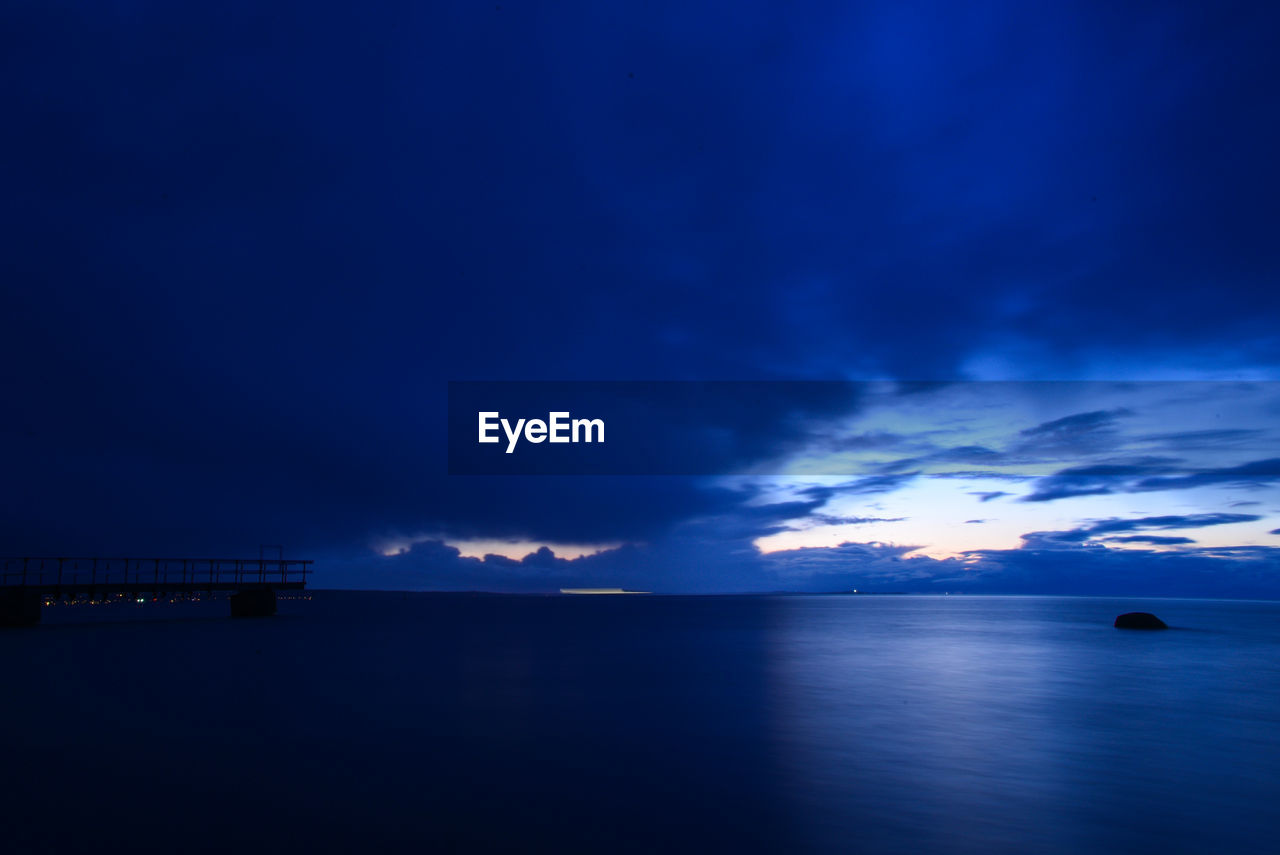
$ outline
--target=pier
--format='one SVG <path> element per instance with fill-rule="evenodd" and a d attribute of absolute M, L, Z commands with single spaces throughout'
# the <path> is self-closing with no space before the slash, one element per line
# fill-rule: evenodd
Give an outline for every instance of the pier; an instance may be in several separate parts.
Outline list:
<path fill-rule="evenodd" d="M 231 592 L 230 609 L 233 617 L 268 616 L 276 613 L 276 591 L 304 589 L 313 561 L 281 558 L 231 559 L 205 558 L 125 558 L 23 557 L 0 559 L 0 626 L 29 626 L 39 623 L 44 602 L 82 597 L 97 599 L 123 594 L 132 596 Z"/>

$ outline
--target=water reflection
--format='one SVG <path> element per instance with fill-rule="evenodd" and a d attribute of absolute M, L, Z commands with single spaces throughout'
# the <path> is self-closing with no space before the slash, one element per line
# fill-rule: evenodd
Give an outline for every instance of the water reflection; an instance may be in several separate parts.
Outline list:
<path fill-rule="evenodd" d="M 788 619 L 775 622 L 771 648 L 779 709 L 776 728 L 787 770 L 787 793 L 806 820 L 797 824 L 811 849 L 839 852 L 842 841 L 857 840 L 868 852 L 1011 852 L 1266 851 L 1277 827 L 1268 805 L 1278 795 L 1277 736 L 1270 728 L 1280 704 L 1275 666 L 1277 607 L 1272 604 L 1175 602 L 1161 607 L 1181 623 L 1214 632 L 1166 632 L 1162 637 L 1109 631 L 1109 622 L 1126 604 L 1120 601 L 1031 598 L 814 598 L 784 601 Z M 1261 652 L 1271 654 L 1263 674 L 1257 669 Z"/>
<path fill-rule="evenodd" d="M 15 852 L 47 850 L 52 827 L 63 850 L 85 851 L 144 803 L 148 820 L 129 837 L 133 851 L 226 851 L 243 845 L 244 828 L 253 828 L 255 846 L 308 851 L 441 851 L 1002 853 L 1267 852 L 1278 830 L 1272 809 L 1280 790 L 1280 604 L 1030 598 L 818 597 L 673 598 L 645 597 L 512 598 L 318 592 L 313 602 L 282 603 L 280 617 L 259 622 L 145 607 L 149 619 L 49 625 L 0 637 L 7 693 L 0 724 L 15 735 L 0 793 L 10 815 L 28 818 L 7 831 Z M 1152 634 L 1111 629 L 1116 613 L 1154 610 L 1175 629 Z M 74 782 L 76 824 L 64 823 L 66 782 Z M 89 721 L 93 739 L 77 741 Z"/>

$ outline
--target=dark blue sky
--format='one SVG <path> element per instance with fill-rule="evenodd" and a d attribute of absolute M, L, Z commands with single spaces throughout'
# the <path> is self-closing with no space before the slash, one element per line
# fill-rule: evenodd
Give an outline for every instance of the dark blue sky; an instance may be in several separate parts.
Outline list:
<path fill-rule="evenodd" d="M 0 553 L 252 553 L 264 541 L 316 559 L 332 585 L 538 590 L 601 580 L 670 591 L 850 587 L 862 578 L 932 590 L 953 571 L 928 565 L 897 574 L 907 543 L 857 542 L 800 556 L 831 570 L 784 574 L 752 544 L 798 514 L 830 512 L 820 501 L 767 503 L 756 492 L 691 478 L 451 478 L 445 475 L 445 381 L 453 379 L 1260 379 L 1280 377 L 1280 255 L 1275 248 L 1280 115 L 1274 110 L 1279 12 L 1267 4 L 601 4 L 7 3 L 3 15 L 3 211 L 0 460 Z M 1241 543 L 1249 558 L 1181 547 L 1150 555 L 1116 541 L 1064 559 L 1065 538 L 1030 537 L 1020 547 L 983 551 L 984 590 L 1116 590 L 1115 566 L 1142 566 L 1141 591 L 1280 595 L 1280 565 L 1266 546 Z M 629 544 L 573 563 L 540 553 L 524 562 L 463 559 L 450 544 L 503 539 L 538 544 Z M 1079 520 L 1149 519 L 1168 509 L 1080 508 Z M 1147 478 L 1201 478 L 1207 470 L 1148 463 Z M 967 519 L 1021 493 L 955 509 Z M 395 539 L 417 545 L 394 559 L 376 551 Z M 1138 527 L 1123 537 L 1187 537 Z M 1199 501 L 1183 515 L 1227 511 Z M 1080 401 L 1076 414 L 1111 410 Z"/>

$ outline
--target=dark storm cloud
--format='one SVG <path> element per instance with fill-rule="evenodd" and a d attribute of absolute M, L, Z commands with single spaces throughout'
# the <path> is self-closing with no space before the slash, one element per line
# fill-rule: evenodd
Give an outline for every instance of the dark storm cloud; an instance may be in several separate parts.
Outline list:
<path fill-rule="evenodd" d="M 295 553 L 342 556 L 385 532 L 582 539 L 670 539 L 660 556 L 701 584 L 732 582 L 731 564 L 698 542 L 686 524 L 736 514 L 737 499 L 688 479 L 457 479 L 444 474 L 444 382 L 450 379 L 746 379 L 872 376 L 960 378 L 983 363 L 1063 376 L 1095 360 L 1178 371 L 1177 354 L 1206 354 L 1212 369 L 1267 372 L 1280 364 L 1273 216 L 1280 120 L 1267 108 L 1280 61 L 1270 42 L 1275 10 L 1175 4 L 1152 9 L 1008 3 L 983 16 L 949 3 L 920 10 L 893 3 L 710 7 L 681 4 L 533 6 L 394 3 L 365 7 L 304 3 L 141 4 L 109 5 L 10 4 L 3 14 L 3 202 L 0 464 L 0 551 L 242 552 L 281 540 Z M 1038 482 L 1040 499 L 1110 490 L 1087 474 L 1081 484 Z M 640 579 L 668 572 L 622 551 L 606 559 Z M 888 474 L 853 482 L 852 493 L 892 491 L 911 476 Z M 1027 442 L 1092 435 L 1078 424 L 1026 437 Z M 427 566 L 473 567 L 447 553 L 414 552 Z M 1197 476 L 1148 471 L 1158 490 Z M 1258 473 L 1219 473 L 1220 483 L 1258 483 Z"/>

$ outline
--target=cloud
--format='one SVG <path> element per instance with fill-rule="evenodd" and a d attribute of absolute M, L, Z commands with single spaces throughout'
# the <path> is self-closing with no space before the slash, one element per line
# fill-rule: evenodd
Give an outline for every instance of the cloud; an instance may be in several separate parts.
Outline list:
<path fill-rule="evenodd" d="M 217 15 L 143 7 L 128 16 L 92 3 L 72 17 L 50 4 L 24 3 L 12 47 L 24 72 L 5 87 L 4 161 L 24 164 L 8 181 L 0 372 L 6 403 L 0 469 L 23 488 L 0 497 L 2 551 L 252 553 L 264 538 L 344 567 L 494 586 L 529 567 L 460 558 L 422 544 L 403 557 L 366 563 L 352 552 L 385 532 L 650 543 L 556 570 L 703 590 L 769 580 L 737 534 L 781 525 L 780 510 L 747 512 L 738 496 L 686 478 L 453 478 L 442 466 L 445 382 L 451 378 L 968 377 L 982 364 L 1012 365 L 1021 376 L 1077 376 L 1098 365 L 1173 373 L 1210 369 L 1264 374 L 1280 366 L 1271 183 L 1276 119 L 1258 108 L 1271 75 L 1239 73 L 1275 62 L 1256 19 L 1208 4 L 1193 28 L 1176 4 L 1143 11 L 1009 5 L 1001 35 L 958 6 L 925 16 L 898 15 L 893 4 L 824 7 L 782 29 L 767 8 L 743 6 L 728 34 L 719 10 L 549 9 L 545 40 L 522 38 L 482 16 L 444 12 L 426 21 L 390 7 L 353 18 L 319 3 L 304 23 L 232 0 Z M 956 453 L 976 470 L 927 477 L 1027 478 L 979 470 L 1006 454 L 1108 450 L 1125 410 L 1084 404 L 1079 413 L 1027 428 L 1009 449 L 983 442 Z M 1262 473 L 1166 468 L 1111 476 L 1086 467 L 1038 481 L 1031 501 L 1207 483 L 1269 484 Z M 845 493 L 875 495 L 904 487 L 914 475 L 881 473 L 851 483 Z M 787 434 L 769 419 L 741 445 L 748 460 Z M 1011 572 L 1071 573 L 1020 553 L 1002 558 Z M 1244 442 L 1248 436 L 1152 435 L 1160 443 Z M 893 448 L 890 431 L 852 439 L 850 448 Z M 422 81 L 451 75 L 460 85 L 433 89 L 426 119 Z M 174 87 L 173 32 L 182 32 L 183 85 Z M 616 67 L 622 54 L 644 61 L 632 81 Z M 1169 67 L 1226 69 L 1219 76 L 1164 74 Z M 252 347 L 215 346 L 232 326 Z M 938 30 L 954 34 L 945 52 L 930 49 Z M 862 559 L 889 567 L 895 557 L 874 549 Z M 958 565 L 910 564 L 962 575 Z"/>
<path fill-rule="evenodd" d="M 1070 467 L 1036 481 L 1032 493 L 1020 498 L 1021 502 L 1043 502 L 1092 495 L 1102 495 L 1134 489 L 1131 486 L 1136 479 L 1176 471 L 1164 458 L 1139 458 L 1129 462 L 1094 464 Z"/>
<path fill-rule="evenodd" d="M 1007 454 L 979 445 L 968 445 L 943 450 L 931 455 L 927 458 L 930 462 L 963 463 L 982 465 L 999 465 L 1008 461 Z"/>
<path fill-rule="evenodd" d="M 1280 480 L 1280 457 L 1249 462 L 1238 466 L 1196 471 L 1186 475 L 1174 476 L 1148 477 L 1141 480 L 1132 488 L 1134 492 L 1180 489 L 1221 484 L 1232 484 L 1244 486 L 1261 486 Z"/>
<path fill-rule="evenodd" d="M 1034 476 L 1003 472 L 979 470 L 933 473 L 929 474 L 928 478 L 943 479 L 970 480 L 1002 480 L 1014 482 L 1022 482 L 1034 480 Z"/>
<path fill-rule="evenodd" d="M 829 514 L 810 514 L 805 520 L 821 525 L 839 525 L 862 524 L 906 521 L 906 517 L 889 518 L 833 515 Z"/>
<path fill-rule="evenodd" d="M 1258 429 L 1214 429 L 1210 430 L 1192 430 L 1137 436 L 1132 440 L 1136 443 L 1149 443 L 1162 445 L 1177 451 L 1209 449 L 1215 450 L 1227 445 L 1238 444 L 1262 438 L 1266 435 L 1265 431 Z"/>
<path fill-rule="evenodd" d="M 978 491 L 976 492 L 970 492 L 970 495 L 978 496 L 980 501 L 984 503 L 1002 497 L 1014 494 L 1003 491 Z"/>
<path fill-rule="evenodd" d="M 492 556 L 482 559 L 459 558 L 457 551 L 438 543 L 422 543 L 400 556 L 351 558 L 340 570 L 331 564 L 323 570 L 330 584 L 340 576 L 361 586 L 409 590 L 474 590 L 552 592 L 562 587 L 609 587 L 691 593 L 714 591 L 868 591 L 1077 594 L 1128 596 L 1230 596 L 1274 598 L 1280 595 L 1280 547 L 1196 548 L 1181 538 L 1132 539 L 1124 550 L 1102 546 L 1026 543 L 1019 549 L 972 551 L 962 559 L 936 559 L 910 554 L 916 547 L 910 544 L 854 543 L 760 554 L 735 539 L 718 543 L 707 537 L 715 526 L 689 530 L 661 542 L 626 547 L 569 561 L 542 552 L 518 561 Z M 1142 544 L 1184 546 L 1176 552 L 1135 549 Z"/>
<path fill-rule="evenodd" d="M 1119 434 L 1116 428 L 1118 419 L 1132 414 L 1128 409 L 1100 410 L 1080 413 L 1045 422 L 1019 432 L 1019 438 L 1011 447 L 1012 452 L 1040 457 L 1057 457 L 1093 453 L 1115 446 L 1119 443 Z"/>
<path fill-rule="evenodd" d="M 1125 467 L 1097 466 L 1081 466 L 1067 469 L 1038 482 L 1033 492 L 1021 498 L 1021 502 L 1046 502 L 1060 499 L 1096 495 L 1104 495 L 1114 492 L 1114 479 L 1125 475 Z"/>
<path fill-rule="evenodd" d="M 1202 514 L 1156 516 L 1131 519 L 1111 519 L 1098 521 L 1089 525 L 1067 530 L 1030 532 L 1022 535 L 1024 545 L 1036 548 L 1053 548 L 1072 547 L 1078 545 L 1093 546 L 1098 535 L 1153 529 L 1179 529 L 1205 527 L 1255 521 L 1262 517 L 1249 514 L 1206 513 Z M 1128 541 L 1122 538 L 1100 538 L 1117 542 L 1161 542 L 1139 537 Z"/>
<path fill-rule="evenodd" d="M 1122 536 L 1102 538 L 1103 542 L 1132 543 L 1145 543 L 1155 545 L 1172 545 L 1191 544 L 1197 542 L 1193 539 L 1177 536 L 1136 535 L 1132 536 Z"/>
<path fill-rule="evenodd" d="M 591 587 L 602 577 L 600 573 L 590 571 L 582 558 L 569 560 L 558 557 L 545 547 L 518 560 L 489 554 L 482 559 L 461 556 L 458 549 L 438 541 L 422 541 L 395 555 L 351 555 L 325 562 L 319 582 L 324 587 L 364 587 L 388 590 L 486 591 L 517 593 L 551 592 L 563 587 Z M 615 573 L 608 576 L 609 586 L 634 588 L 638 574 Z M 625 553 L 635 548 L 628 546 L 613 551 Z"/>
<path fill-rule="evenodd" d="M 919 437 L 911 434 L 905 434 L 882 431 L 871 431 L 837 438 L 829 441 L 825 446 L 825 450 L 834 452 L 897 449 L 913 446 L 919 442 Z"/>
<path fill-rule="evenodd" d="M 825 501 L 837 495 L 877 494 L 893 492 L 901 489 L 913 481 L 921 474 L 918 470 L 912 472 L 892 473 L 868 476 L 837 485 L 817 485 L 805 488 L 802 493 Z"/>
<path fill-rule="evenodd" d="M 1153 516 L 1134 519 L 1113 519 L 1098 522 L 1079 530 L 1092 534 L 1146 529 L 1194 528 L 1255 521 L 1262 518 L 1252 514 L 1226 513 L 1203 513 L 1199 514 Z"/>
<path fill-rule="evenodd" d="M 1020 431 L 1020 435 L 1026 437 L 1053 437 L 1055 440 L 1092 434 L 1102 430 L 1109 430 L 1114 427 L 1118 417 L 1132 414 L 1126 409 L 1083 412 L 1049 421 Z"/>
<path fill-rule="evenodd" d="M 1220 525 L 1256 520 L 1252 515 L 1198 514 L 1098 520 L 1072 531 L 1028 533 L 1018 549 L 970 551 L 961 558 L 936 559 L 913 553 L 918 547 L 910 543 L 850 542 L 834 547 L 812 547 L 761 554 L 750 542 L 792 510 L 782 505 L 764 508 L 745 520 L 727 507 L 720 513 L 679 523 L 652 540 L 566 561 L 545 548 L 518 561 L 491 555 L 483 559 L 461 558 L 457 550 L 438 542 L 424 542 L 397 556 L 350 556 L 342 563 L 327 562 L 316 581 L 324 586 L 347 585 L 408 589 L 549 592 L 564 587 L 617 587 L 678 593 L 859 590 L 889 592 L 1045 593 L 1188 596 L 1280 596 L 1280 547 L 1196 547 L 1190 538 L 1123 532 Z M 1143 547 L 1182 546 L 1177 552 L 1147 550 Z M 1106 543 L 1124 544 L 1124 548 L 1107 548 Z"/>

